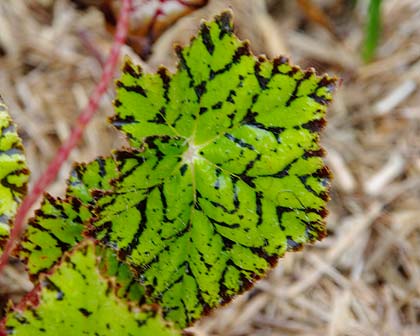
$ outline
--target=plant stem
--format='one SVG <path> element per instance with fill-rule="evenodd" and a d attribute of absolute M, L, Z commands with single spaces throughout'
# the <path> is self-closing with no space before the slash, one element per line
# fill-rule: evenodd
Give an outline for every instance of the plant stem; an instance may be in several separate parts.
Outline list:
<path fill-rule="evenodd" d="M 368 16 L 368 20 L 366 24 L 365 33 L 365 39 L 362 54 L 363 58 L 365 62 L 369 62 L 374 57 L 378 42 L 380 34 L 381 24 L 381 15 L 380 11 L 382 0 L 371 0 L 369 6 Z"/>
<path fill-rule="evenodd" d="M 10 237 L 5 247 L 0 259 L 0 272 L 7 263 L 9 256 L 13 250 L 16 242 L 18 241 L 24 229 L 25 219 L 31 208 L 46 189 L 55 179 L 61 167 L 82 136 L 87 125 L 94 115 L 98 108 L 100 100 L 106 91 L 113 77 L 118 61 L 121 49 L 125 42 L 129 27 L 129 17 L 132 6 L 132 0 L 124 0 L 120 14 L 112 48 L 105 64 L 103 72 L 100 80 L 89 99 L 88 105 L 82 110 L 76 121 L 76 123 L 69 137 L 62 145 L 42 176 L 36 182 L 33 188 L 24 199 L 16 214 L 14 225 L 11 231 Z"/>

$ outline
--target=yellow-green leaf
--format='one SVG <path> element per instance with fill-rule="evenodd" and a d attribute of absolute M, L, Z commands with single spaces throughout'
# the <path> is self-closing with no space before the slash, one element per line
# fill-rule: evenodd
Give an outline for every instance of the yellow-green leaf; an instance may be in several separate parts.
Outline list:
<path fill-rule="evenodd" d="M 98 270 L 98 264 L 100 256 L 95 253 L 95 245 L 88 240 L 70 252 L 65 254 L 60 264 L 54 268 L 52 274 L 41 276 L 40 286 L 32 296 L 37 296 L 38 303 L 34 306 L 28 302 L 22 311 L 13 311 L 9 312 L 6 323 L 6 330 L 9 335 L 26 336 L 47 335 L 98 335 L 103 336 L 126 335 L 139 336 L 143 335 L 164 336 L 170 336 L 181 335 L 179 331 L 175 331 L 169 324 L 162 319 L 160 312 L 156 307 L 146 306 L 136 307 L 119 300 L 115 293 L 116 289 L 112 280 L 102 275 Z"/>
<path fill-rule="evenodd" d="M 8 238 L 11 226 L 18 207 L 27 191 L 27 184 L 29 176 L 29 170 L 27 166 L 21 140 L 17 133 L 16 128 L 9 115 L 7 107 L 0 96 L 0 128 L 1 132 L 0 139 L 0 253 L 3 244 Z"/>
<path fill-rule="evenodd" d="M 324 125 L 326 108 L 335 86 L 335 79 L 326 76 L 320 77 L 311 70 L 303 71 L 282 57 L 271 61 L 251 54 L 247 42 L 240 41 L 233 33 L 231 17 L 227 11 L 209 23 L 204 22 L 197 37 L 185 48 L 178 47 L 179 67 L 174 75 L 162 68 L 155 74 L 146 74 L 130 61 L 126 61 L 121 79 L 117 82 L 116 115 L 112 120 L 113 124 L 127 135 L 133 149 L 115 152 L 118 177 L 113 181 L 114 191 L 98 195 L 91 235 L 116 252 L 120 259 L 132 268 L 138 279 L 146 287 L 147 301 L 161 305 L 166 317 L 183 327 L 245 290 L 257 279 L 265 275 L 284 253 L 326 236 L 324 221 L 330 174 L 322 159 L 324 153 L 319 143 L 319 131 Z"/>

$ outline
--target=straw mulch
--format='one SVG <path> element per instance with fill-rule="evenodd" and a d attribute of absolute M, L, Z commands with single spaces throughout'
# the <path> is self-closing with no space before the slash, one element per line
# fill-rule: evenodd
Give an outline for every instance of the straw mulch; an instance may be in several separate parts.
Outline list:
<path fill-rule="evenodd" d="M 211 1 L 208 6 L 181 20 L 164 34 L 154 46 L 153 54 L 144 67 L 151 71 L 161 63 L 173 68 L 175 60 L 171 47 L 173 40 L 185 43 L 196 30 L 200 18 L 208 18 L 230 5 L 235 12 L 238 34 L 249 39 L 255 52 L 274 56 L 280 54 L 290 55 L 294 63 L 335 74 L 343 80 L 329 111 L 329 124 L 321 139 L 328 151 L 327 161 L 335 176 L 328 220 L 329 238 L 300 252 L 287 254 L 266 280 L 260 281 L 253 290 L 199 323 L 192 330 L 198 335 L 261 335 L 420 335 L 420 93 L 420 0 L 383 0 L 383 30 L 376 59 L 367 65 L 360 58 L 367 1 L 358 1 L 354 11 L 347 7 L 351 1 L 335 0 L 311 1 L 324 9 L 326 21 L 318 20 L 300 5 L 309 1 Z M 39 176 L 63 139 L 68 135 L 76 115 L 85 104 L 101 72 L 101 60 L 107 56 L 112 38 L 104 28 L 102 15 L 95 9 L 76 11 L 68 0 L 15 0 L 0 2 L 0 92 L 6 101 L 23 137 L 34 179 Z M 111 101 L 114 93 L 110 90 L 95 119 L 88 128 L 83 140 L 70 160 L 85 161 L 123 145 L 125 141 L 105 123 L 105 117 L 112 114 Z M 20 265 L 12 262 L 0 278 L 0 298 L 3 304 L 7 298 L 17 299 L 31 287 Z M 63 182 L 70 168 L 70 162 L 63 169 L 58 181 L 49 190 L 59 196 L 64 190 Z M 123 53 L 134 55 L 127 46 Z"/>

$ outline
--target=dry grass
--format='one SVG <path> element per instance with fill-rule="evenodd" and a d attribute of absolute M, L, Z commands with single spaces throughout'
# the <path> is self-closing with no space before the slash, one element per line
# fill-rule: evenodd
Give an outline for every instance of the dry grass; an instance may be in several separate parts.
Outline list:
<path fill-rule="evenodd" d="M 268 1 L 270 17 L 263 1 L 211 1 L 208 7 L 179 22 L 159 40 L 146 67 L 152 71 L 160 63 L 173 66 L 172 40 L 186 42 L 186 37 L 194 33 L 200 17 L 209 17 L 229 4 L 234 8 L 239 36 L 250 39 L 255 52 L 272 56 L 282 53 L 290 54 L 295 63 L 339 75 L 343 81 L 329 114 L 329 124 L 323 136 L 323 142 L 329 153 L 328 162 L 335 175 L 328 224 L 330 236 L 322 242 L 299 253 L 288 254 L 264 281 L 259 282 L 253 291 L 236 299 L 234 303 L 206 318 L 193 328 L 197 335 L 259 335 L 420 335 L 420 93 L 420 2 L 416 0 L 384 0 L 384 29 L 376 61 L 366 65 L 360 61 L 360 48 L 363 36 L 362 23 L 366 9 L 364 0 L 354 11 L 340 10 L 339 0 L 312 1 L 326 6 L 334 28 L 332 32 L 307 19 L 293 1 Z M 4 54 L 0 59 L 0 91 L 7 103 L 24 139 L 34 179 L 40 174 L 60 143 L 67 135 L 78 111 L 85 103 L 100 73 L 98 58 L 105 57 L 112 40 L 103 28 L 101 15 L 94 10 L 78 12 L 71 8 L 68 0 L 15 0 L 0 2 L 0 45 Z M 112 113 L 110 92 L 72 159 L 85 161 L 121 145 L 123 141 L 103 120 Z M 0 295 L 16 298 L 31 287 L 24 275 L 11 265 L 0 278 Z M 62 193 L 64 180 L 69 170 L 69 163 L 51 191 L 56 194 Z"/>

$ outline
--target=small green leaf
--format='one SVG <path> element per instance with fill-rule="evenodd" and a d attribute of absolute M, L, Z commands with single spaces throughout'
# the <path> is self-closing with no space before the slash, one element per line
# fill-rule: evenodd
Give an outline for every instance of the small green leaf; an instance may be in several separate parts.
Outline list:
<path fill-rule="evenodd" d="M 43 335 L 98 335 L 103 336 L 124 335 L 141 336 L 139 335 L 169 336 L 180 335 L 180 332 L 176 331 L 162 319 L 159 312 L 156 308 L 144 306 L 137 308 L 120 301 L 115 295 L 115 289 L 112 281 L 108 278 L 101 275 L 98 270 L 98 260 L 99 256 L 95 254 L 95 245 L 89 241 L 79 246 L 70 253 L 66 253 L 61 263 L 53 271 L 51 275 L 41 277 L 40 288 L 37 294 L 39 303 L 35 306 L 28 303 L 23 311 L 10 311 L 7 317 L 6 328 L 8 335 L 30 336 Z"/>
<path fill-rule="evenodd" d="M 155 74 L 143 74 L 141 68 L 127 61 L 121 79 L 117 84 L 116 115 L 112 120 L 113 124 L 127 135 L 134 149 L 114 153 L 118 176 L 112 183 L 113 191 L 98 193 L 91 235 L 116 252 L 119 258 L 130 266 L 146 289 L 148 302 L 161 304 L 166 317 L 183 327 L 245 290 L 268 271 L 286 251 L 295 250 L 303 244 L 324 237 L 326 233 L 324 220 L 330 175 L 322 160 L 323 150 L 319 144 L 319 130 L 323 127 L 326 108 L 335 86 L 335 79 L 326 76 L 318 78 L 312 70 L 302 71 L 281 57 L 272 61 L 252 55 L 246 42 L 240 41 L 233 33 L 230 12 L 217 16 L 214 22 L 203 23 L 199 34 L 186 49 L 176 48 L 180 61 L 177 72 L 173 74 L 162 68 Z"/>
<path fill-rule="evenodd" d="M 3 244 L 9 235 L 10 227 L 17 210 L 17 208 L 26 193 L 29 174 L 29 170 L 27 166 L 21 140 L 16 132 L 16 128 L 10 117 L 6 106 L 0 96 L 0 128 L 1 132 L 0 139 L 0 226 L 0 252 Z"/>

